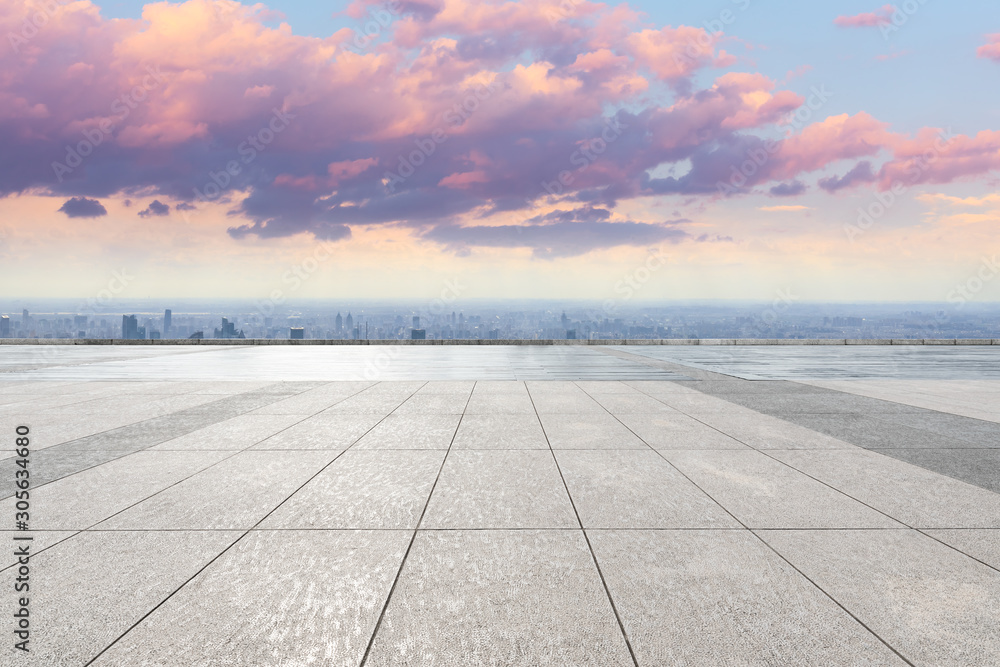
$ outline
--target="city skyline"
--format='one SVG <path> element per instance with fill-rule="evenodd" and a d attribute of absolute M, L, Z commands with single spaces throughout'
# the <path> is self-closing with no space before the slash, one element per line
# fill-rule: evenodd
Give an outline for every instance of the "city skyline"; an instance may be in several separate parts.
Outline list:
<path fill-rule="evenodd" d="M 115 282 L 122 297 L 266 297 L 276 291 L 299 298 L 433 298 L 456 279 L 467 298 L 613 298 L 622 279 L 646 271 L 641 299 L 769 298 L 788 288 L 810 301 L 909 300 L 945 301 L 957 285 L 980 280 L 976 301 L 1000 299 L 992 242 L 999 214 L 1000 120 L 994 79 L 1000 63 L 1000 8 L 993 4 L 843 2 L 834 8 L 787 2 L 764 6 L 737 0 L 712 8 L 640 1 L 605 5 L 579 0 L 492 3 L 340 1 L 321 8 L 292 0 L 252 6 L 222 0 L 148 4 L 129 0 L 42 5 L 2 0 L 4 145 L 0 166 L 0 288 L 3 296 L 95 298 Z"/>
<path fill-rule="evenodd" d="M 822 304 L 801 302 L 792 294 L 766 302 L 681 302 L 651 305 L 589 301 L 506 301 L 420 302 L 358 301 L 341 303 L 318 301 L 260 308 L 262 304 L 244 301 L 173 302 L 174 308 L 156 310 L 153 303 L 120 304 L 80 315 L 64 302 L 50 312 L 23 310 L 20 317 L 10 316 L 6 338 L 79 339 L 223 339 L 386 340 L 573 340 L 712 339 L 906 339 L 949 338 L 987 340 L 1000 339 L 1000 307 L 994 305 L 922 303 L 898 304 Z"/>

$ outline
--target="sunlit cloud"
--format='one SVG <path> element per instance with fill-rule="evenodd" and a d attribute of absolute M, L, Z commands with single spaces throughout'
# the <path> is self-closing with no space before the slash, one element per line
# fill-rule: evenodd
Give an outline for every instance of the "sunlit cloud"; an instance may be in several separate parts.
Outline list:
<path fill-rule="evenodd" d="M 774 206 L 770 206 L 758 207 L 758 210 L 768 212 L 799 212 L 808 210 L 812 210 L 812 207 L 801 205 L 778 205 Z"/>

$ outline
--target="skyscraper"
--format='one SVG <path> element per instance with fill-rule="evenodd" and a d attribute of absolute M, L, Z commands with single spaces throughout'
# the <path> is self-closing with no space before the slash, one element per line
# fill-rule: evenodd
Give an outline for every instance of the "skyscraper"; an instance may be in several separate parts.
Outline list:
<path fill-rule="evenodd" d="M 172 313 L 171 309 L 165 309 L 164 315 L 163 332 L 164 336 L 168 336 L 171 328 L 172 320 Z"/>
<path fill-rule="evenodd" d="M 419 329 L 420 327 L 420 318 L 418 315 L 414 315 L 412 319 L 412 328 L 415 329 Z"/>
<path fill-rule="evenodd" d="M 304 340 L 304 327 L 290 327 L 290 340 Z"/>
<path fill-rule="evenodd" d="M 122 339 L 129 340 L 133 340 L 138 339 L 138 322 L 135 315 L 123 315 L 122 322 Z"/>
<path fill-rule="evenodd" d="M 354 327 L 353 318 L 350 312 L 349 312 L 347 316 L 345 324 L 348 331 L 353 331 Z"/>
<path fill-rule="evenodd" d="M 338 334 L 342 332 L 343 328 L 343 319 L 338 311 L 335 321 L 335 327 Z"/>
<path fill-rule="evenodd" d="M 214 329 L 214 337 L 217 339 L 242 339 L 246 337 L 242 329 L 238 331 L 235 328 L 235 322 L 231 322 L 223 316 L 221 329 Z"/>
<path fill-rule="evenodd" d="M 0 338 L 6 338 L 10 337 L 10 318 L 5 315 L 0 316 Z"/>
<path fill-rule="evenodd" d="M 23 309 L 22 314 L 22 327 L 27 331 L 29 320 L 29 312 L 27 309 Z"/>

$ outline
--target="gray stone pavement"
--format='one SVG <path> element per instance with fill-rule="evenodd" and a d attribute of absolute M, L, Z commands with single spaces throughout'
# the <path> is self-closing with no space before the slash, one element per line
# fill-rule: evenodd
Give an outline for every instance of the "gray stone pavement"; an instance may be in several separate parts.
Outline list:
<path fill-rule="evenodd" d="M 627 349 L 529 349 L 530 355 L 499 349 L 411 348 L 364 378 L 370 357 L 333 348 L 266 348 L 247 355 L 210 351 L 98 356 L 55 348 L 44 360 L 0 359 L 0 428 L 5 434 L 0 463 L 0 536 L 13 554 L 14 537 L 31 536 L 31 654 L 14 652 L 9 626 L 0 665 L 64 666 L 533 665 L 1000 665 L 1000 462 L 1000 384 L 983 378 L 918 379 L 911 368 L 857 380 L 752 381 L 714 370 L 641 355 Z M 13 429 L 20 423 L 32 428 L 30 532 L 15 532 Z M 15 558 L 7 555 L 0 615 L 13 622 Z M 576 376 L 571 379 L 515 379 L 519 376 Z"/>

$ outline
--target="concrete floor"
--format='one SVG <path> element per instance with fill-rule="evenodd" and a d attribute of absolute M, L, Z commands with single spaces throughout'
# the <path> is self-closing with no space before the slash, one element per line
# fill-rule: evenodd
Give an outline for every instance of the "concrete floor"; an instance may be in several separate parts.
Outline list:
<path fill-rule="evenodd" d="M 0 472 L 0 516 L 13 528 L 13 428 L 26 423 L 33 431 L 31 532 L 3 532 L 11 555 L 14 536 L 32 536 L 32 653 L 26 658 L 4 645 L 0 665 L 204 666 L 395 665 L 861 665 L 996 666 L 1000 655 L 1000 382 L 963 378 L 959 363 L 948 381 L 914 379 L 912 368 L 856 380 L 749 381 L 713 370 L 617 350 L 509 350 L 421 348 L 385 363 L 378 379 L 344 379 L 366 370 L 365 348 L 263 348 L 251 355 L 230 352 L 54 348 L 43 358 L 0 350 L 0 430 L 5 433 Z M 2 617 L 12 619 L 14 559 L 8 555 Z M 517 375 L 576 376 L 571 380 L 516 380 Z"/>

